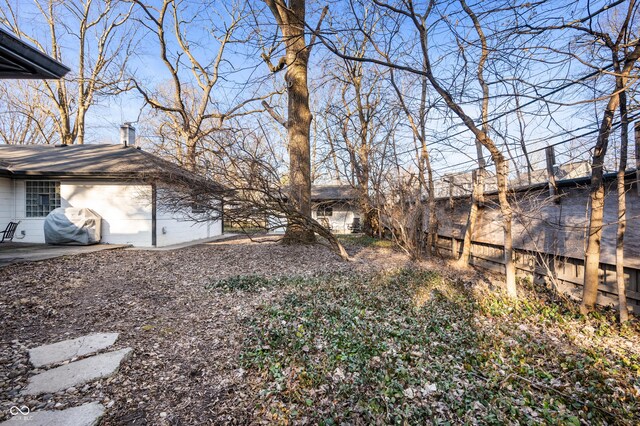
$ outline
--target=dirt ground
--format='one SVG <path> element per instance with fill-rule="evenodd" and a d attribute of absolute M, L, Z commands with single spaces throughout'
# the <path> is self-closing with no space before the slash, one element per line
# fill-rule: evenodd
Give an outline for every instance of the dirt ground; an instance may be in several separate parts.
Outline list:
<path fill-rule="evenodd" d="M 252 387 L 239 363 L 239 355 L 245 334 L 245 319 L 251 317 L 265 300 L 281 297 L 277 288 L 239 294 L 204 289 L 206 285 L 219 279 L 240 275 L 289 276 L 401 267 L 409 261 L 401 254 L 385 248 L 348 247 L 354 262 L 344 262 L 323 246 L 288 247 L 268 242 L 257 243 L 242 239 L 170 251 L 142 251 L 116 250 L 0 268 L 0 315 L 2 319 L 0 335 L 0 421 L 7 418 L 10 406 L 27 405 L 31 410 L 61 408 L 97 400 L 107 407 L 103 425 L 142 424 L 245 424 L 253 421 Z M 18 394 L 34 371 L 28 365 L 27 348 L 84 335 L 92 332 L 120 332 L 120 337 L 113 348 L 133 347 L 134 354 L 114 377 L 64 392 L 24 398 Z"/>
<path fill-rule="evenodd" d="M 388 414 L 420 407 L 453 423 L 488 424 L 637 424 L 640 389 L 640 329 L 636 320 L 624 327 L 616 326 L 614 311 L 603 309 L 587 318 L 578 315 L 575 304 L 534 289 L 532 284 L 521 284 L 519 300 L 504 300 L 499 296 L 500 279 L 478 271 L 453 269 L 444 261 L 413 265 L 404 255 L 379 241 L 343 239 L 353 261 L 344 262 L 324 246 L 284 246 L 262 238 L 260 243 L 242 238 L 170 251 L 110 250 L 0 268 L 0 422 L 8 418 L 11 406 L 26 406 L 31 410 L 62 409 L 97 400 L 107 408 L 102 425 L 307 424 L 318 423 L 336 407 L 343 407 L 330 424 L 393 423 Z M 112 349 L 133 348 L 133 354 L 113 377 L 53 394 L 25 397 L 19 394 L 35 371 L 29 364 L 28 349 L 94 332 L 120 332 L 120 337 Z M 382 417 L 367 417 L 350 398 L 352 394 L 382 412 Z M 338 364 L 335 370 L 316 369 L 315 355 Z M 420 387 L 421 405 L 414 400 L 417 391 L 410 380 L 435 384 L 435 389 Z M 357 363 L 356 372 L 371 380 L 351 383 L 350 363 Z M 343 357 L 346 342 L 360 348 L 348 357 Z M 372 400 L 382 396 L 392 404 L 386 408 Z M 298 328 L 304 322 L 313 332 L 305 334 Z M 348 389 L 328 396 L 327 389 L 343 389 Z M 345 419 L 379 419 L 372 422 Z"/>

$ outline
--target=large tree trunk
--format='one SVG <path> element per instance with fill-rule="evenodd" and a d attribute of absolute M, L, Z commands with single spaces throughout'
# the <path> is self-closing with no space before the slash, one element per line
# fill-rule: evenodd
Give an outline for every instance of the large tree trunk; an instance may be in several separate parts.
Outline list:
<path fill-rule="evenodd" d="M 86 111 L 83 109 L 82 111 L 78 111 L 76 118 L 77 122 L 76 123 L 76 132 L 77 136 L 75 140 L 76 144 L 84 144 L 85 140 L 85 117 Z"/>
<path fill-rule="evenodd" d="M 427 168 L 428 190 L 428 199 L 427 206 L 429 211 L 428 226 L 427 255 L 432 256 L 430 255 L 438 254 L 438 221 L 436 211 L 435 188 L 434 189 L 433 174 L 428 157 L 426 166 Z M 426 146 L 424 148 L 426 151 Z"/>
<path fill-rule="evenodd" d="M 591 205 L 591 210 L 587 248 L 585 254 L 585 273 L 583 286 L 583 298 L 581 306 L 581 312 L 585 314 L 593 310 L 596 302 L 598 289 L 598 283 L 599 279 L 598 274 L 600 249 L 603 217 L 604 205 L 604 187 L 601 180 L 592 176 L 592 183 L 590 199 Z"/>
<path fill-rule="evenodd" d="M 475 143 L 479 168 L 475 177 L 470 210 L 463 245 L 462 254 L 459 260 L 459 264 L 468 265 L 470 260 L 472 240 L 472 236 L 474 232 L 478 209 L 484 204 L 484 190 L 485 168 L 486 164 L 483 152 L 483 141 L 476 136 Z M 489 55 L 489 50 L 484 32 L 477 16 L 468 6 L 464 0 L 459 0 L 463 9 L 471 19 L 480 40 L 482 49 L 478 64 L 477 73 L 477 78 L 483 93 L 482 99 L 481 116 L 482 120 L 481 127 L 483 133 L 486 139 L 489 133 L 488 119 L 489 109 L 489 86 L 486 82 L 484 76 L 484 67 Z M 509 266 L 505 263 L 507 270 L 507 288 L 511 286 L 509 283 Z M 499 164 L 498 161 L 494 161 L 498 170 Z M 500 198 L 501 208 L 503 205 L 502 198 Z M 515 280 L 513 286 L 515 297 Z M 498 188 L 500 191 L 500 183 L 498 183 Z M 506 192 L 506 181 L 504 188 Z M 509 234 L 511 225 L 509 224 Z M 503 224 L 506 230 L 507 226 Z M 505 253 L 507 248 L 505 244 Z M 498 171 L 497 176 L 501 173 Z"/>
<path fill-rule="evenodd" d="M 185 165 L 187 169 L 193 172 L 197 171 L 196 170 L 197 156 L 197 150 L 196 152 L 197 144 L 197 138 L 186 136 L 186 161 Z"/>
<path fill-rule="evenodd" d="M 618 220 L 616 246 L 616 276 L 619 306 L 619 319 L 622 324 L 628 320 L 628 311 L 626 297 L 626 290 L 624 270 L 624 240 L 626 224 L 626 207 L 625 184 L 625 172 L 621 165 L 617 175 L 618 209 Z"/>
<path fill-rule="evenodd" d="M 356 175 L 357 185 L 359 200 L 359 205 L 360 209 L 363 214 L 363 221 L 362 226 L 363 232 L 367 235 L 374 237 L 378 231 L 379 224 L 376 210 L 372 204 L 369 193 L 369 166 L 362 163 L 369 161 L 368 156 L 363 155 L 362 149 L 357 158 L 362 166 L 360 171 Z"/>
<path fill-rule="evenodd" d="M 305 40 L 305 29 L 306 9 L 305 0 L 290 0 L 287 5 L 283 1 L 265 0 L 277 21 L 281 31 L 286 52 L 285 59 L 286 70 L 285 79 L 288 91 L 288 117 L 286 123 L 288 135 L 288 148 L 290 160 L 289 175 L 289 201 L 295 209 L 304 216 L 311 217 L 311 165 L 310 142 L 310 128 L 312 117 L 309 105 L 309 95 L 307 78 L 310 49 Z M 316 241 L 314 232 L 296 221 L 291 220 L 287 226 L 283 240 L 284 243 L 310 243 Z"/>
<path fill-rule="evenodd" d="M 512 221 L 513 212 L 510 204 L 508 200 L 508 164 L 506 159 L 501 154 L 493 157 L 496 164 L 498 191 L 500 205 L 502 216 L 502 220 L 504 239 L 504 258 L 506 278 L 506 289 L 509 296 L 515 298 L 517 295 L 515 265 L 513 258 Z"/>
<path fill-rule="evenodd" d="M 309 106 L 309 95 L 307 81 L 307 74 L 308 58 L 306 51 L 301 52 L 288 52 L 286 56 L 293 56 L 293 63 L 289 64 L 285 77 L 288 88 L 288 128 L 290 167 L 290 199 L 296 210 L 307 216 L 311 217 L 311 179 L 310 134 L 311 114 Z M 314 232 L 303 227 L 295 224 L 287 226 L 283 242 L 315 242 Z"/>
<path fill-rule="evenodd" d="M 625 181 L 625 175 L 627 164 L 628 140 L 628 124 L 626 92 L 623 89 L 619 95 L 621 123 L 621 135 L 620 158 L 619 167 L 617 175 L 618 217 L 616 245 L 616 277 L 619 305 L 619 319 L 621 324 L 628 320 L 628 312 L 626 296 L 626 290 L 624 270 L 624 241 L 626 225 L 626 204 Z M 623 88 L 625 82 L 621 81 Z M 640 126 L 636 129 L 640 132 Z M 636 137 L 640 136 L 636 133 Z"/>
<path fill-rule="evenodd" d="M 585 255 L 585 271 L 583 287 L 583 299 L 580 308 L 581 312 L 585 314 L 593 310 L 597 299 L 599 276 L 599 265 L 604 208 L 604 202 L 605 190 L 603 180 L 603 167 L 615 110 L 618 106 L 619 98 L 615 93 L 609 99 L 601 125 L 592 161 L 591 191 L 590 195 L 591 211 L 589 224 L 588 239 Z"/>
<path fill-rule="evenodd" d="M 363 214 L 363 218 L 362 229 L 365 234 L 370 236 L 375 237 L 379 234 L 380 230 L 380 225 L 379 220 L 378 209 L 372 207 L 370 202 L 367 200 L 360 202 L 360 207 Z"/>
<path fill-rule="evenodd" d="M 426 184 L 428 195 L 426 206 L 429 212 L 428 223 L 428 232 L 426 244 L 426 252 L 429 257 L 438 251 L 437 246 L 438 234 L 438 224 L 436 212 L 435 189 L 433 175 L 429 153 L 426 142 L 426 128 L 424 108 L 426 95 L 426 80 L 423 84 L 423 92 L 421 106 L 421 115 L 420 126 L 421 158 L 424 163 L 423 165 L 421 161 L 421 175 L 422 185 Z M 426 182 L 424 172 L 426 169 Z M 420 196 L 422 196 L 422 190 Z M 424 205 L 423 212 L 424 214 Z"/>
<path fill-rule="evenodd" d="M 620 68 L 619 53 L 619 47 L 622 39 L 620 36 L 614 45 L 608 37 L 606 45 L 612 50 L 612 59 L 616 73 L 616 81 L 615 90 L 611 95 L 607 104 L 600 127 L 592 161 L 591 194 L 590 198 L 591 204 L 591 209 L 588 240 L 585 255 L 585 271 L 583 287 L 583 298 L 580 308 L 581 313 L 586 314 L 594 309 L 597 298 L 599 278 L 599 264 L 604 208 L 604 199 L 603 166 L 613 122 L 614 114 L 620 102 L 619 92 L 625 89 L 625 85 L 631 71 L 640 57 L 640 44 L 636 45 L 632 51 L 625 55 L 624 66 Z M 629 11 L 623 27 L 626 28 L 630 21 L 634 3 L 633 1 L 629 3 Z"/>
<path fill-rule="evenodd" d="M 380 225 L 376 211 L 377 209 L 373 207 L 369 194 L 369 186 L 368 181 L 369 177 L 367 171 L 366 177 L 366 181 L 364 180 L 358 182 L 360 208 L 363 214 L 363 221 L 362 226 L 364 234 L 374 237 L 378 233 Z"/>

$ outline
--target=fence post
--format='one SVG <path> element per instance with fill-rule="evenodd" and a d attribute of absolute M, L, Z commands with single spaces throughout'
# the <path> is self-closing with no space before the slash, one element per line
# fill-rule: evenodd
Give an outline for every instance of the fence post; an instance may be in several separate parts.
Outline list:
<path fill-rule="evenodd" d="M 551 146 L 545 148 L 546 160 L 546 166 L 548 178 L 549 185 L 549 196 L 553 198 L 555 202 L 559 201 L 556 196 L 558 193 L 555 177 L 555 172 L 554 167 L 556 162 L 554 148 Z"/>
<path fill-rule="evenodd" d="M 453 196 L 454 188 L 454 175 L 450 175 L 449 178 L 449 206 L 452 211 L 454 208 Z"/>
<path fill-rule="evenodd" d="M 640 121 L 635 122 L 635 154 L 636 176 L 636 186 L 638 195 L 640 196 Z"/>
<path fill-rule="evenodd" d="M 480 184 L 479 183 L 478 181 L 479 177 L 478 175 L 480 169 L 476 169 L 472 170 L 472 193 L 470 194 L 472 197 L 474 190 L 477 194 L 478 191 L 476 191 L 476 185 Z"/>
<path fill-rule="evenodd" d="M 474 187 L 477 185 L 477 200 L 478 206 L 484 206 L 485 180 L 486 173 L 485 171 L 484 162 L 483 160 L 480 166 L 475 172 L 475 176 L 473 177 Z"/>

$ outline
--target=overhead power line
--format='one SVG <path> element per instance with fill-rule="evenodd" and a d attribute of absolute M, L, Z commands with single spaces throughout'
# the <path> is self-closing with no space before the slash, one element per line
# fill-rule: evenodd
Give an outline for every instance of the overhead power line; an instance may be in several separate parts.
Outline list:
<path fill-rule="evenodd" d="M 484 122 L 480 122 L 478 126 L 491 123 L 521 110 L 542 100 L 543 100 L 552 95 L 560 92 L 572 86 L 592 78 L 600 74 L 613 67 L 613 64 L 610 64 L 605 67 L 599 69 L 593 72 L 553 89 L 547 93 L 529 101 L 519 106 L 489 119 Z M 452 138 L 467 133 L 470 129 L 465 129 L 451 135 L 448 135 L 447 138 Z M 402 155 L 415 151 L 416 147 L 403 152 L 397 154 Z"/>
<path fill-rule="evenodd" d="M 574 140 L 597 133 L 601 130 L 599 129 L 595 129 L 552 144 L 550 144 L 544 147 L 535 149 L 528 152 L 528 155 L 543 151 L 549 147 L 555 147 Z M 468 164 L 477 163 L 477 160 L 473 159 L 474 160 L 466 160 L 466 161 L 451 165 L 447 165 L 446 169 L 451 169 Z M 628 122 L 632 122 L 640 118 L 640 113 L 635 115 L 628 118 Z M 510 160 L 513 160 L 525 157 L 525 153 L 522 153 L 517 155 L 510 158 Z M 620 128 L 621 122 L 619 121 L 612 126 L 612 130 Z M 440 170 L 434 172 L 442 176 Z M 487 166 L 492 165 L 492 163 L 488 163 Z"/>

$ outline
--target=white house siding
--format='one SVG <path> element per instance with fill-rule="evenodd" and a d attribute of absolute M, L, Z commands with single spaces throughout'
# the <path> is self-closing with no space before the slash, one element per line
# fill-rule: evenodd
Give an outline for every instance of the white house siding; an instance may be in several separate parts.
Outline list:
<path fill-rule="evenodd" d="M 89 208 L 102 217 L 102 243 L 117 244 L 130 244 L 141 247 L 152 247 L 152 210 L 151 195 L 152 191 L 150 185 L 130 185 L 111 182 L 89 181 L 61 181 L 61 207 L 68 207 Z"/>
<path fill-rule="evenodd" d="M 90 208 L 102 217 L 102 242 L 116 244 L 132 244 L 142 246 L 151 246 L 151 219 L 150 186 L 130 185 L 120 185 L 112 183 L 90 182 L 70 182 L 62 181 L 60 187 L 61 207 L 81 207 Z M 14 241 L 37 243 L 44 243 L 44 217 L 26 217 L 26 185 L 24 180 L 13 180 L 12 185 L 14 213 L 12 219 L 20 221 Z M 24 236 L 20 235 L 24 230 Z"/>
<path fill-rule="evenodd" d="M 284 234 L 286 230 L 287 222 L 286 218 L 281 218 L 273 216 L 267 216 L 267 225 L 269 229 L 269 232 L 279 234 Z"/>
<path fill-rule="evenodd" d="M 13 220 L 20 222 L 17 228 L 14 238 L 14 242 L 40 243 L 44 243 L 44 233 L 43 229 L 44 221 L 44 217 L 26 217 L 26 185 L 24 180 L 13 180 L 12 185 L 14 205 L 14 209 Z"/>
<path fill-rule="evenodd" d="M 114 182 L 92 181 L 60 181 L 61 207 L 89 208 L 102 217 L 101 242 L 111 244 L 129 244 L 139 247 L 152 247 L 152 187 L 148 185 L 133 185 Z M 0 178 L 0 227 L 4 228 L 9 221 L 20 221 L 14 241 L 37 243 L 44 243 L 44 217 L 26 217 L 26 188 L 25 181 Z M 222 220 L 199 223 L 179 219 L 158 209 L 156 219 L 156 246 L 160 247 L 202 239 L 222 234 Z M 23 230 L 25 235 L 20 235 Z"/>
<path fill-rule="evenodd" d="M 169 212 L 163 212 L 162 208 L 158 208 L 156 219 L 156 247 L 162 247 L 197 240 L 208 238 L 222 234 L 222 221 L 218 220 L 214 221 L 198 222 L 190 220 L 185 217 L 181 218 Z"/>
<path fill-rule="evenodd" d="M 4 230 L 9 222 L 14 220 L 14 214 L 15 206 L 12 188 L 12 180 L 8 178 L 0 178 L 0 230 Z"/>
<path fill-rule="evenodd" d="M 318 209 L 318 205 L 314 205 L 312 212 L 312 217 L 322 223 L 326 218 L 329 222 L 333 233 L 343 234 L 353 232 L 349 228 L 353 223 L 354 218 L 359 218 L 360 216 L 354 209 L 354 208 L 347 204 L 341 204 L 337 203 L 330 206 L 333 208 L 332 216 L 322 216 L 318 217 L 317 213 Z"/>
<path fill-rule="evenodd" d="M 150 247 L 152 242 L 151 231 L 151 187 L 147 185 L 124 185 L 112 182 L 108 183 L 97 181 L 60 181 L 61 207 L 79 207 L 90 208 L 102 217 L 101 236 L 101 242 L 115 244 L 130 244 L 143 247 Z M 20 221 L 13 241 L 33 243 L 44 243 L 44 217 L 26 217 L 26 185 L 24 180 L 14 180 L 10 183 L 13 214 L 11 220 Z M 0 215 L 5 213 L 5 205 L 1 195 L 5 186 L 4 181 L 0 186 Z M 4 219 L 0 216 L 0 227 Z"/>
<path fill-rule="evenodd" d="M 317 212 L 320 205 L 315 203 L 312 207 L 312 218 L 318 221 L 319 223 L 324 224 L 324 219 L 328 220 L 333 233 L 342 234 L 352 233 L 351 227 L 355 218 L 361 218 L 360 213 L 353 207 L 347 204 L 325 204 L 328 206 L 332 206 L 333 210 L 332 216 L 322 216 L 318 217 Z M 287 223 L 286 219 L 282 219 L 271 216 L 267 218 L 267 223 L 272 233 L 277 233 L 281 234 L 285 233 Z"/>
<path fill-rule="evenodd" d="M 208 238 L 222 234 L 222 220 L 206 220 L 212 217 L 206 214 L 198 215 L 191 212 L 185 214 L 172 208 L 176 202 L 176 195 L 180 200 L 183 194 L 175 194 L 170 190 L 162 187 L 157 189 L 156 228 L 156 247 L 164 247 Z M 191 216 L 198 219 L 193 221 Z"/>

